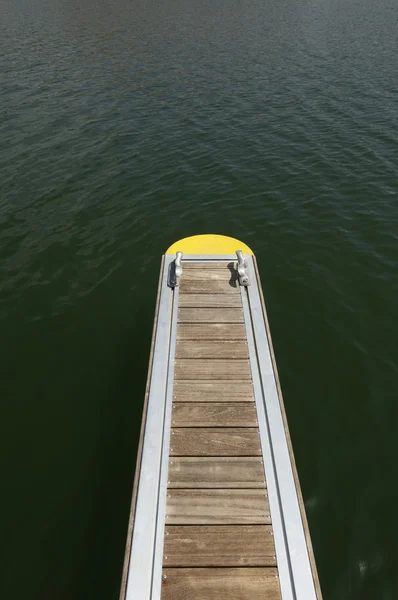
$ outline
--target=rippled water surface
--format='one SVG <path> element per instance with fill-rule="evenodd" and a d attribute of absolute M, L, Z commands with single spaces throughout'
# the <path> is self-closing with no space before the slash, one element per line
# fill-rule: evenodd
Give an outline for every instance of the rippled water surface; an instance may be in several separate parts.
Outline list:
<path fill-rule="evenodd" d="M 167 0 L 163 2 L 136 0 L 0 0 L 0 160 L 1 484 L 1 598 L 39 600 L 117 600 L 143 398 L 160 256 L 172 241 L 194 233 L 217 232 L 238 237 L 253 247 L 259 262 L 291 432 L 325 600 L 394 600 L 398 598 L 397 559 L 397 389 L 398 127 L 398 6 L 395 0 Z"/>

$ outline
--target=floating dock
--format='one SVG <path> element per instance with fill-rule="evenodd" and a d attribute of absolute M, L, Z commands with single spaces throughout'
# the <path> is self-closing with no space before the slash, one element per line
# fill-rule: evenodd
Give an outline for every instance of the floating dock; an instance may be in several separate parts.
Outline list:
<path fill-rule="evenodd" d="M 322 600 L 321 592 L 285 414 L 256 260 L 249 247 L 235 239 L 211 234 L 184 239 L 170 247 L 162 261 L 151 354 L 129 524 L 120 600 Z"/>

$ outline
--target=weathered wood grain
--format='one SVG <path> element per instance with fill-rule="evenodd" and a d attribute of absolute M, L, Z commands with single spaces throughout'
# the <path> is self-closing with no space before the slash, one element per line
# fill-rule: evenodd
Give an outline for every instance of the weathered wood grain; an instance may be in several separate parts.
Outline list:
<path fill-rule="evenodd" d="M 223 281 L 227 282 L 232 281 L 236 281 L 238 278 L 238 273 L 236 269 L 223 268 L 219 269 L 206 269 L 205 267 L 201 269 L 192 269 L 185 267 L 182 274 L 180 281 L 186 280 L 195 281 Z"/>
<path fill-rule="evenodd" d="M 234 359 L 248 359 L 248 347 L 246 342 L 242 340 L 186 340 L 176 342 L 176 358 L 211 358 Z"/>
<path fill-rule="evenodd" d="M 220 308 L 228 308 L 235 307 L 240 308 L 242 307 L 242 303 L 240 294 L 232 294 L 228 293 L 222 294 L 184 294 L 184 293 L 179 296 L 179 307 L 183 307 Z"/>
<path fill-rule="evenodd" d="M 168 557 L 164 561 L 164 566 L 169 567 L 239 567 L 276 566 L 275 550 L 272 532 L 272 527 L 264 525 L 248 526 L 244 525 L 232 526 L 205 526 L 166 526 L 165 536 L 164 555 Z"/>
<path fill-rule="evenodd" d="M 171 439 L 170 456 L 261 456 L 261 450 L 259 433 L 256 428 L 172 428 Z"/>
<path fill-rule="evenodd" d="M 264 473 L 264 467 L 261 457 L 180 457 L 175 456 L 170 458 L 168 476 L 168 488 L 199 488 L 203 489 L 208 488 L 265 488 Z"/>
<path fill-rule="evenodd" d="M 242 309 L 238 308 L 179 308 L 178 313 L 178 323 L 243 323 L 244 321 Z"/>
<path fill-rule="evenodd" d="M 175 364 L 175 380 L 225 380 L 234 379 L 238 377 L 242 380 L 251 381 L 251 374 L 249 361 L 240 359 L 234 360 L 210 359 L 176 359 Z"/>
<path fill-rule="evenodd" d="M 237 270 L 237 263 L 232 261 L 216 262 L 205 261 L 191 262 L 187 262 L 183 261 L 183 271 L 196 270 L 206 271 L 207 270 L 218 270 L 220 269 Z"/>
<path fill-rule="evenodd" d="M 276 568 L 270 567 L 250 567 L 248 568 L 170 568 L 163 569 L 163 580 L 161 600 L 281 600 L 279 581 Z"/>
<path fill-rule="evenodd" d="M 252 403 L 203 403 L 177 403 L 173 405 L 172 420 L 172 427 L 254 427 L 258 426 L 257 416 L 254 402 Z"/>
<path fill-rule="evenodd" d="M 196 323 L 192 324 L 188 323 L 179 323 L 177 327 L 177 340 L 246 340 L 246 333 L 244 323 L 235 324 L 205 323 Z"/>
<path fill-rule="evenodd" d="M 180 283 L 180 294 L 201 294 L 199 293 L 208 294 L 226 294 L 231 293 L 236 294 L 240 294 L 239 283 L 236 279 L 229 280 L 225 279 L 216 280 L 218 279 L 197 281 L 189 279 L 184 279 L 182 276 Z"/>
<path fill-rule="evenodd" d="M 227 386 L 225 381 L 218 381 L 190 380 L 188 381 L 175 381 L 173 391 L 173 402 L 250 402 L 254 401 L 253 389 L 251 381 L 229 380 Z"/>
<path fill-rule="evenodd" d="M 260 524 L 270 524 L 270 518 L 268 500 L 265 489 L 169 489 L 166 507 L 166 524 L 185 525 Z"/>

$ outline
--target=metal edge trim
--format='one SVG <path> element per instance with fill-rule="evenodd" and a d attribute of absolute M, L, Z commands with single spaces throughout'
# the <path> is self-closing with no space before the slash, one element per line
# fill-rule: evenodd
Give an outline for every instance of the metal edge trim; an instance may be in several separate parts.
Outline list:
<path fill-rule="evenodd" d="M 316 600 L 316 595 L 311 566 L 296 488 L 278 395 L 262 308 L 254 266 L 253 257 L 247 257 L 247 264 L 250 280 L 257 283 L 248 288 L 248 297 L 255 344 L 262 390 L 263 400 L 268 430 L 270 447 L 273 455 L 275 481 L 279 497 L 280 513 L 283 523 L 285 534 L 287 552 L 289 556 L 294 595 L 299 600 Z"/>
<path fill-rule="evenodd" d="M 119 600 L 125 600 L 130 560 L 134 522 L 136 503 L 139 484 L 139 477 L 140 473 L 147 412 L 152 371 L 154 351 L 158 321 L 159 309 L 165 259 L 163 254 L 161 262 L 159 273 L 155 307 L 149 359 L 148 364 L 148 370 L 142 414 L 140 434 L 137 452 L 133 486 L 131 498 L 129 517 L 125 547 L 125 551 L 121 579 Z"/>
<path fill-rule="evenodd" d="M 164 265 L 156 335 L 153 362 L 142 456 L 139 485 L 137 496 L 135 516 L 126 593 L 126 600 L 150 600 L 153 574 L 154 547 L 156 531 L 156 523 L 162 452 L 162 433 L 164 425 L 167 378 L 168 377 L 172 298 L 173 291 L 167 286 L 168 269 L 173 257 L 166 255 Z"/>
<path fill-rule="evenodd" d="M 171 323 L 171 329 L 169 349 L 169 365 L 167 382 L 163 436 L 161 467 L 160 484 L 159 488 L 158 507 L 154 556 L 153 582 L 151 600 L 159 600 L 161 595 L 163 557 L 164 541 L 166 522 L 168 475 L 172 418 L 173 396 L 175 361 L 176 342 L 178 311 L 179 289 L 177 286 L 174 290 Z"/>
<path fill-rule="evenodd" d="M 283 600 L 296 600 L 292 586 L 292 577 L 287 547 L 287 542 L 283 522 L 275 472 L 274 461 L 270 443 L 264 396 L 261 380 L 250 312 L 249 302 L 246 287 L 240 286 L 243 310 L 247 339 L 250 365 L 252 377 L 254 397 L 256 406 L 263 462 L 273 533 L 281 593 Z"/>
<path fill-rule="evenodd" d="M 260 278 L 256 257 L 253 255 L 253 262 L 263 314 L 271 358 L 278 396 L 287 442 L 299 504 L 300 512 L 303 524 L 313 577 L 317 600 L 322 600 L 322 594 L 315 558 L 307 517 L 294 455 L 283 397 L 275 356 L 270 328 Z"/>

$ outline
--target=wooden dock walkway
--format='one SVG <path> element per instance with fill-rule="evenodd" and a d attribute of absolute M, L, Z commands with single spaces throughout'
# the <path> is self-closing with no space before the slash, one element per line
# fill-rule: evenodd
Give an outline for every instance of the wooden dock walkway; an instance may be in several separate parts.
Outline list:
<path fill-rule="evenodd" d="M 174 264 L 170 255 L 163 261 L 142 430 L 133 495 L 120 600 L 305 600 L 322 600 L 306 517 L 292 451 L 257 268 L 254 257 L 248 257 L 250 288 L 240 285 L 236 259 L 226 254 L 222 258 L 191 255 L 182 262 L 182 273 L 173 289 L 165 287 Z"/>
<path fill-rule="evenodd" d="M 244 320 L 236 267 L 234 263 L 213 263 L 207 264 L 185 264 L 180 286 L 168 483 L 163 561 L 162 599 L 223 600 L 237 598 L 277 600 L 281 598 L 270 513 L 268 501 Z"/>

